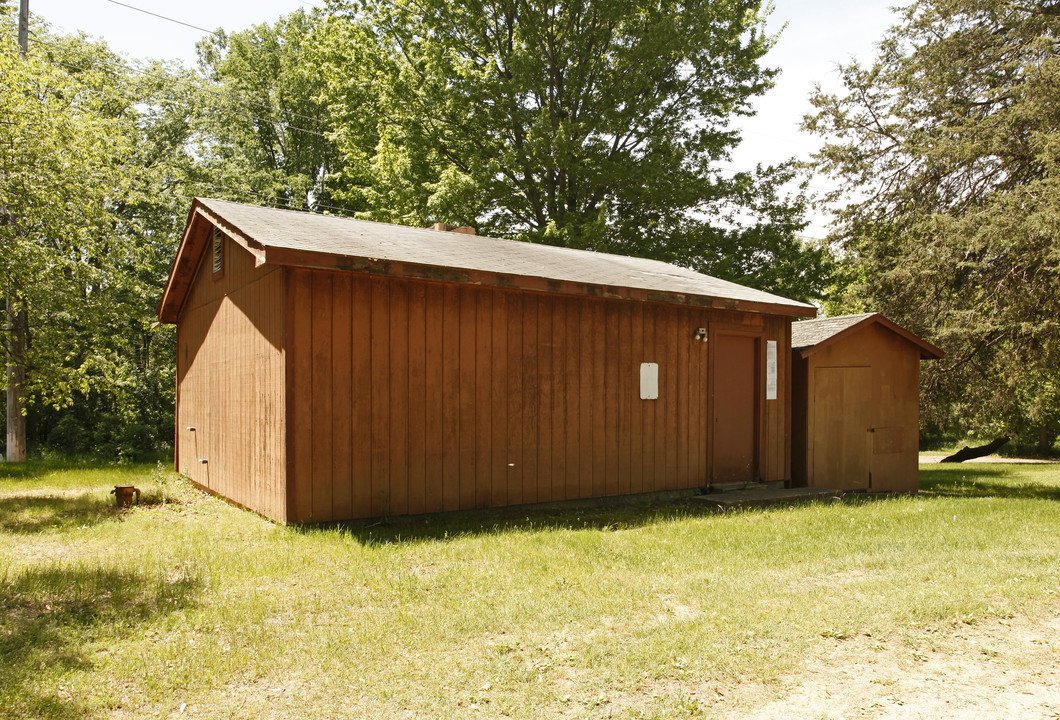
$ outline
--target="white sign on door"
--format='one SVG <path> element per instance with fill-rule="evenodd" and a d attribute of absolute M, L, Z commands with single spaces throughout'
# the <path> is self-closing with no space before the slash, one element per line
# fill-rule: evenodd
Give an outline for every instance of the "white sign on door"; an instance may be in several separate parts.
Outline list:
<path fill-rule="evenodd" d="M 766 374 L 766 400 L 777 400 L 777 376 L 778 372 L 777 365 L 777 341 L 767 341 Z"/>

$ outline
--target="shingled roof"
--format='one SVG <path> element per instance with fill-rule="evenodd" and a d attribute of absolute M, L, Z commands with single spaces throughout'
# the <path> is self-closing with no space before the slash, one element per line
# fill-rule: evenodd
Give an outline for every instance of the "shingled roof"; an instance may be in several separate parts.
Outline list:
<path fill-rule="evenodd" d="M 217 226 L 255 256 L 257 264 L 273 264 L 343 270 L 572 294 L 624 297 L 806 317 L 816 315 L 814 306 L 743 286 L 660 261 L 609 254 L 296 211 L 255 206 L 220 200 L 196 198 L 159 307 L 159 318 L 165 322 L 174 322 L 205 244 L 208 226 Z"/>
<path fill-rule="evenodd" d="M 792 350 L 804 358 L 847 335 L 869 325 L 878 324 L 894 332 L 916 346 L 920 351 L 921 359 L 937 359 L 943 357 L 943 352 L 938 348 L 898 325 L 879 313 L 864 313 L 792 322 Z"/>

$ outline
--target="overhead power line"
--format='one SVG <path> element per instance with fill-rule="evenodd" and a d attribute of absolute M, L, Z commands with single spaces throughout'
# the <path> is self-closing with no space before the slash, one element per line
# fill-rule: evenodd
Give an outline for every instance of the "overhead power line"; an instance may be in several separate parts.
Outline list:
<path fill-rule="evenodd" d="M 304 133 L 320 137 L 329 137 L 324 133 L 290 124 L 278 119 L 265 118 L 241 111 L 233 107 L 217 109 L 223 112 L 262 122 L 282 124 L 286 130 Z M 255 191 L 249 188 L 237 189 L 211 184 L 212 189 L 248 197 L 254 197 L 265 204 L 288 209 L 299 209 L 291 206 L 290 201 L 280 206 L 281 199 Z M 110 3 L 210 34 L 214 32 L 205 28 L 181 21 L 114 0 L 105 0 Z M 139 75 L 146 75 L 148 71 L 125 65 L 118 68 L 111 67 L 105 62 L 96 62 L 97 67 L 113 75 L 128 73 Z M 238 101 L 228 90 L 207 86 L 202 86 L 205 91 L 233 103 Z M 37 44 L 60 50 L 64 49 L 62 46 L 39 37 L 36 32 L 31 31 Z M 714 163 L 710 168 L 717 172 L 726 172 L 734 174 L 745 172 L 729 166 Z M 347 209 L 317 203 L 315 207 L 319 209 L 330 210 L 340 214 L 348 213 Z M 53 60 L 56 64 L 81 72 L 89 72 L 89 69 L 58 60 Z M 304 118 L 313 122 L 324 124 L 322 119 L 290 111 L 286 114 Z M 238 100 L 267 109 L 272 109 L 269 105 L 245 97 Z M 168 94 L 161 96 L 170 99 L 179 100 L 179 96 Z M 265 48 L 260 49 L 279 55 L 278 51 Z M 810 227 L 822 227 L 811 222 Z M 814 186 L 808 186 L 814 189 L 825 190 Z M 175 193 L 179 197 L 190 197 Z"/>
<path fill-rule="evenodd" d="M 321 210 L 331 211 L 336 215 L 344 217 L 355 217 L 357 212 L 348 209 L 316 202 L 311 209 L 296 206 L 290 201 L 249 188 L 233 188 L 215 183 L 195 180 L 187 182 L 186 185 L 209 189 L 211 194 L 219 192 L 223 194 L 238 195 L 245 199 L 251 199 L 265 206 L 275 208 L 310 212 Z M 168 189 L 170 195 L 186 199 L 194 199 L 195 196 L 185 195 Z"/>
<path fill-rule="evenodd" d="M 148 15 L 173 23 L 204 32 L 212 35 L 214 31 L 189 23 L 166 16 L 121 2 L 117 0 L 105 0 L 112 4 L 120 6 Z"/>
<path fill-rule="evenodd" d="M 271 106 L 246 96 L 235 98 L 231 90 L 208 86 L 203 86 L 204 90 L 219 97 L 226 94 L 231 102 L 241 101 L 267 109 L 271 109 Z M 29 30 L 36 44 L 42 45 L 56 49 L 64 49 L 59 45 L 42 38 L 33 30 Z M 292 111 L 286 111 L 289 116 L 301 118 L 320 125 L 325 125 L 324 121 L 319 118 Z M 108 68 L 114 75 L 125 71 L 142 75 L 147 73 L 132 66 L 124 65 L 119 69 Z M 154 13 L 148 13 L 157 17 L 184 25 L 212 34 L 212 32 L 199 27 L 161 16 Z M 280 58 L 284 57 L 280 51 L 276 49 L 262 47 L 260 45 L 256 48 Z M 138 8 L 113 0 L 105 0 L 115 4 L 137 10 Z M 305 132 L 322 136 L 323 134 L 312 130 L 301 129 Z M 99 66 L 106 66 L 104 62 L 94 60 Z M 262 118 L 254 117 L 250 119 L 265 120 Z M 73 69 L 81 69 L 68 64 Z"/>
<path fill-rule="evenodd" d="M 214 31 L 140 8 L 115 0 L 105 0 L 113 4 L 207 33 L 212 35 Z M 255 116 L 232 108 L 228 112 L 253 120 L 264 122 L 279 122 L 275 120 Z M 287 124 L 286 129 L 327 138 L 326 134 L 318 131 Z M 205 90 L 216 96 L 228 94 L 228 100 L 233 103 L 237 101 L 228 91 L 218 88 L 204 86 Z M 719 164 L 712 164 L 711 169 L 720 172 L 729 172 L 735 174 L 749 172 Z M 289 115 L 302 118 L 322 125 L 326 124 L 321 119 L 290 111 Z M 239 99 L 265 109 L 272 109 L 269 105 L 247 98 Z M 38 43 L 55 48 L 59 46 L 40 39 L 33 33 Z M 813 185 L 807 185 L 808 188 L 822 192 L 829 192 L 828 189 Z M 123 69 L 136 74 L 145 74 L 141 71 L 127 66 Z M 70 68 L 84 71 L 84 69 L 59 61 L 60 64 Z M 265 48 L 258 48 L 264 51 L 280 56 L 278 51 Z M 310 3 L 299 0 L 304 5 L 315 9 Z M 112 73 L 117 74 L 117 70 L 109 69 Z"/>
<path fill-rule="evenodd" d="M 202 89 L 220 99 L 234 104 L 241 101 L 268 110 L 272 110 L 271 106 L 248 97 L 236 98 L 231 91 L 204 85 Z M 148 74 L 148 70 L 127 66 L 118 68 L 110 66 L 105 62 L 95 61 L 98 69 L 118 77 L 124 72 L 144 76 Z M 223 112 L 262 122 L 279 123 L 284 121 L 262 117 L 242 111 L 234 107 L 218 108 Z M 325 138 L 329 137 L 326 133 L 286 123 L 282 123 L 286 129 Z M 91 68 L 86 68 L 53 58 L 52 62 L 72 70 L 83 72 L 90 72 Z M 309 120 L 324 126 L 324 120 L 292 111 L 285 111 L 288 115 Z M 36 44 L 58 50 L 64 49 L 58 44 L 41 39 L 34 34 Z M 161 96 L 173 100 L 180 100 L 179 96 L 171 94 Z"/>

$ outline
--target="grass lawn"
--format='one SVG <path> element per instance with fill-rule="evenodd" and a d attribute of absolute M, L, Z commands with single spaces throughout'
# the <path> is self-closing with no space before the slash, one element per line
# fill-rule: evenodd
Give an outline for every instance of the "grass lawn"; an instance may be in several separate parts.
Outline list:
<path fill-rule="evenodd" d="M 995 619 L 1056 617 L 1060 608 L 1060 465 L 922 466 L 919 497 L 854 497 L 838 502 L 717 514 L 689 505 L 636 505 L 614 508 L 460 514 L 371 527 L 287 529 L 197 492 L 169 473 L 145 466 L 84 466 L 32 463 L 24 467 L 0 466 L 0 718 L 188 717 L 203 718 L 580 717 L 677 718 L 710 716 L 694 689 L 750 681 L 771 682 L 796 670 L 825 643 L 866 634 L 916 645 L 928 634 Z M 132 483 L 144 488 L 144 505 L 124 511 L 113 509 L 112 485 Z"/>

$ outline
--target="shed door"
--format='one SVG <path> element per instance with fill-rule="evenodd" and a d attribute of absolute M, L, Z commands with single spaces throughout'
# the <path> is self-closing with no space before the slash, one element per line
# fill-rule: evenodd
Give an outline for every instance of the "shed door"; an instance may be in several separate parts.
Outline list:
<path fill-rule="evenodd" d="M 714 340 L 713 425 L 714 482 L 721 483 L 754 481 L 754 474 L 757 384 L 757 338 L 752 336 L 718 334 Z"/>
<path fill-rule="evenodd" d="M 842 489 L 868 489 L 870 484 L 872 441 L 870 422 L 871 382 L 871 367 L 822 367 L 814 369 L 813 426 L 813 464 L 810 482 L 811 486 Z"/>

